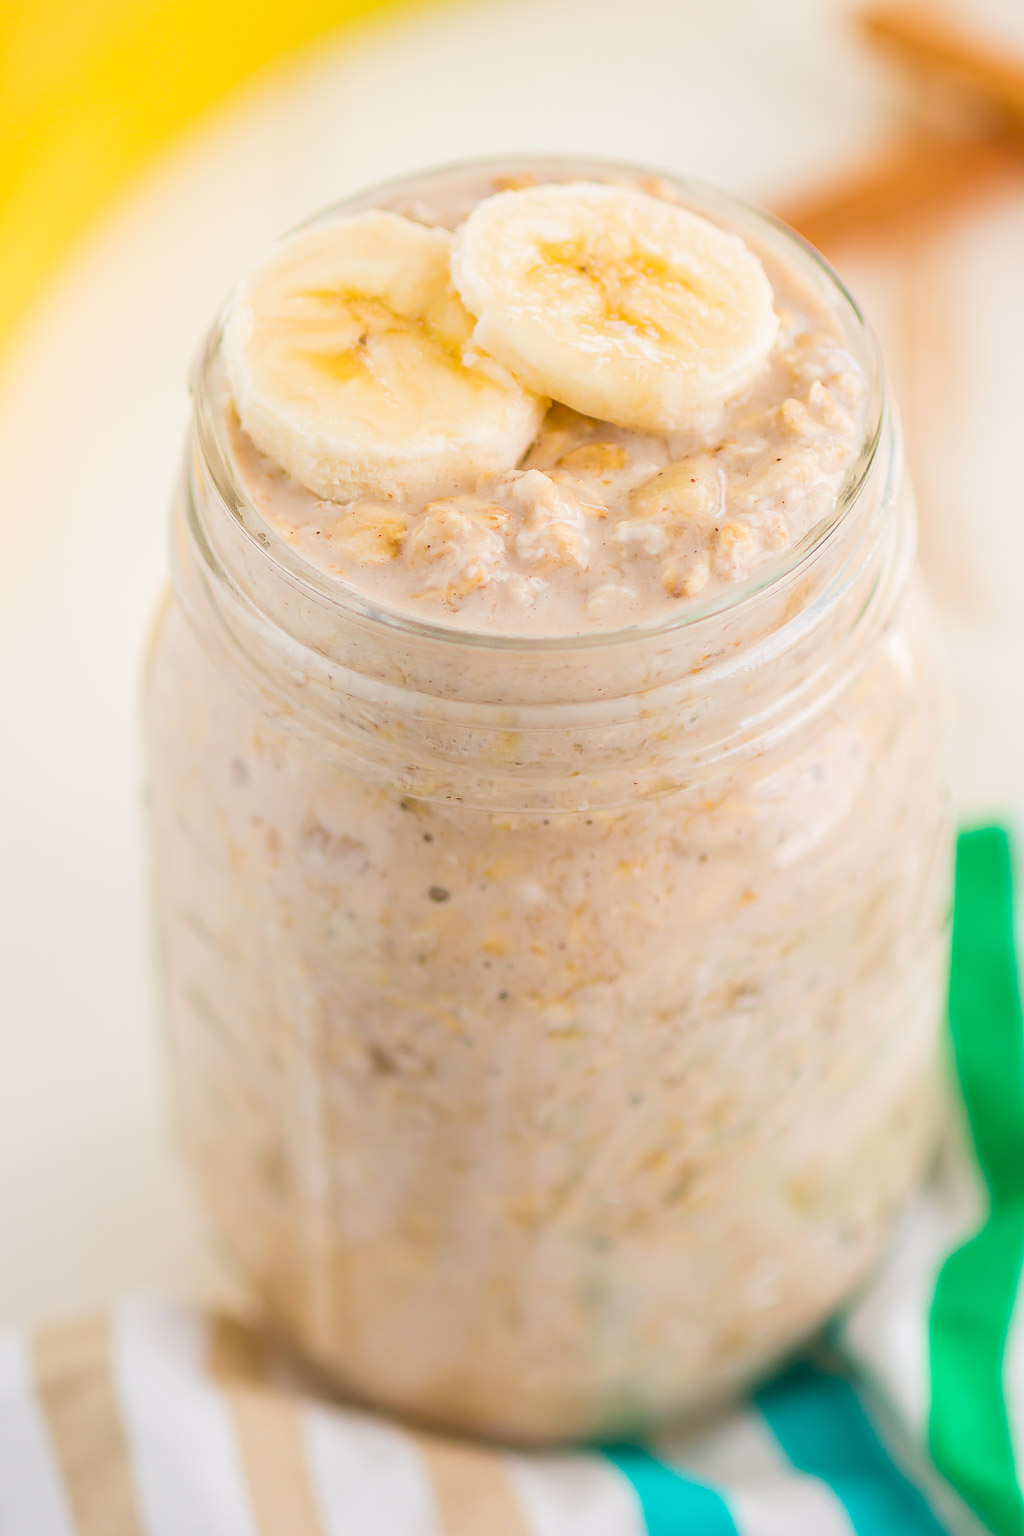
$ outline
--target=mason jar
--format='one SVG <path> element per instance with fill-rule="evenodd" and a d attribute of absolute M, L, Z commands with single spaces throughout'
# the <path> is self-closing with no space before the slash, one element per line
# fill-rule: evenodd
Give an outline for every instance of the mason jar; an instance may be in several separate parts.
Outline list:
<path fill-rule="evenodd" d="M 647 623 L 552 638 L 475 633 L 390 609 L 306 563 L 249 501 L 233 469 L 218 401 L 220 330 L 215 328 L 194 381 L 194 421 L 173 519 L 174 590 L 159 616 L 148 667 L 146 712 L 153 858 L 176 1096 L 184 1144 L 207 1209 L 254 1290 L 300 1348 L 357 1398 L 466 1431 L 536 1442 L 618 1435 L 720 1398 L 759 1375 L 822 1322 L 869 1270 L 928 1161 L 938 1104 L 937 1037 L 945 985 L 951 839 L 941 688 L 914 553 L 914 508 L 875 341 L 833 273 L 786 230 L 714 192 L 686 185 L 687 202 L 794 263 L 825 304 L 869 381 L 864 435 L 833 514 L 748 580 Z"/>

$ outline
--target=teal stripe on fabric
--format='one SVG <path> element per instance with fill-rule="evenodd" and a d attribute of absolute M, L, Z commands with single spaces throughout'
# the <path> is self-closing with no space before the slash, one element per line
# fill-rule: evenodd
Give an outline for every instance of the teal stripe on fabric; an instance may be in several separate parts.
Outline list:
<path fill-rule="evenodd" d="M 944 1529 L 918 1489 L 906 1478 L 887 1453 L 848 1380 L 801 1362 L 755 1395 L 755 1401 L 776 1439 L 795 1469 L 825 1482 L 843 1505 L 858 1536 L 945 1536 Z"/>
<path fill-rule="evenodd" d="M 648 1536 L 738 1536 L 738 1531 L 725 1501 L 715 1489 L 693 1481 L 658 1459 L 643 1447 L 630 1444 L 600 1446 L 601 1452 L 631 1484 L 641 1506 Z"/>
<path fill-rule="evenodd" d="M 933 1462 L 996 1536 L 1024 1536 L 1024 1511 L 1003 1387 L 1004 1356 L 1024 1261 L 1024 1040 L 1015 946 L 1012 867 L 1008 838 L 1001 828 L 986 828 L 962 834 L 958 842 L 949 1017 L 955 1062 L 972 1141 L 989 1200 L 989 1212 L 979 1231 L 946 1259 L 936 1282 L 929 1323 L 931 1398 L 928 1435 Z"/>

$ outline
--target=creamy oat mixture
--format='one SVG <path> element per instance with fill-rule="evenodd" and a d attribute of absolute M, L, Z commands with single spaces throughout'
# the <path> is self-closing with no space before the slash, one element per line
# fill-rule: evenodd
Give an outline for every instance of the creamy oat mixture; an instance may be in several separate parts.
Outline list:
<path fill-rule="evenodd" d="M 537 1441 L 626 1433 L 744 1385 L 819 1324 L 866 1272 L 924 1168 L 936 1112 L 934 1058 L 944 981 L 950 835 L 939 703 L 927 613 L 904 568 L 913 515 L 907 494 L 887 507 L 888 440 L 839 541 L 768 594 L 701 621 L 680 660 L 672 649 L 488 654 L 465 644 L 464 628 L 560 633 L 670 612 L 757 569 L 825 514 L 863 433 L 862 374 L 840 338 L 841 298 L 812 304 L 776 256 L 770 275 L 783 318 L 767 369 L 703 447 L 549 407 L 519 465 L 487 485 L 386 507 L 366 516 L 304 491 L 256 451 L 228 416 L 216 356 L 202 382 L 246 490 L 303 557 L 340 578 L 330 622 L 270 558 L 258 572 L 200 465 L 189 485 L 203 539 L 179 507 L 177 595 L 158 627 L 150 671 L 148 723 L 154 852 L 182 1128 L 205 1200 L 252 1283 L 306 1351 L 359 1396 L 464 1429 Z M 445 626 L 431 643 L 345 619 L 349 585 Z M 424 223 L 460 222 L 473 200 L 441 210 L 432 184 L 401 207 Z M 245 610 L 231 584 L 256 594 Z"/>
<path fill-rule="evenodd" d="M 466 490 L 439 482 L 428 495 L 334 501 L 314 495 L 253 445 L 240 426 L 226 385 L 223 394 L 237 473 L 251 499 L 277 531 L 311 563 L 396 608 L 461 627 L 515 633 L 559 633 L 615 627 L 677 611 L 689 599 L 711 597 L 791 548 L 830 513 L 863 435 L 865 380 L 826 307 L 797 269 L 760 252 L 772 284 L 779 323 L 777 341 L 752 383 L 701 431 L 682 419 L 671 433 L 640 432 L 581 414 L 556 400 L 548 407 L 533 441 L 516 465 L 483 474 Z M 430 199 L 398 199 L 398 211 L 431 227 L 457 228 L 478 201 L 506 187 L 510 178 L 470 173 L 431 190 Z M 664 199 L 679 198 L 671 183 L 645 176 L 643 190 Z"/>

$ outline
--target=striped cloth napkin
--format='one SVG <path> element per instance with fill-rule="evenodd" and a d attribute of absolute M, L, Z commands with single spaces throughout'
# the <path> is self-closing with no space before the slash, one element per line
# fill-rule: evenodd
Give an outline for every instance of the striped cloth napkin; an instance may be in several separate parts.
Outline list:
<path fill-rule="evenodd" d="M 1013 1441 L 1024 1423 L 1024 1343 L 1013 1317 L 1024 1250 L 1024 1038 L 1016 978 L 1009 846 L 1004 832 L 989 828 L 960 837 L 949 1030 L 960 1094 L 938 1171 L 871 1286 L 815 1350 L 739 1406 L 698 1428 L 662 1433 L 649 1441 L 550 1454 L 503 1451 L 413 1430 L 333 1402 L 299 1377 L 285 1353 L 254 1323 L 169 1301 L 134 1300 L 105 1315 L 35 1333 L 0 1335 L 0 1536 L 645 1536 L 978 1536 L 1023 1536 L 1024 1514 Z"/>

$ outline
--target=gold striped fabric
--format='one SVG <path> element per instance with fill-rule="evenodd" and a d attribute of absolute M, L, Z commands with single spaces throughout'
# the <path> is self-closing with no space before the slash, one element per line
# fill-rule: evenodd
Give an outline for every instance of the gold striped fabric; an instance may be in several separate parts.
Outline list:
<path fill-rule="evenodd" d="M 494 1450 L 385 1424 L 371 1415 L 336 1409 L 295 1389 L 302 1372 L 270 1336 L 245 1320 L 203 1315 L 178 1303 L 138 1303 L 128 1329 L 102 1316 L 39 1331 L 29 1342 L 22 1394 L 34 1402 L 11 1402 L 0 1371 L 0 1527 L 4 1536 L 38 1535 L 4 1528 L 4 1496 L 20 1469 L 3 1463 L 5 1424 L 36 1420 L 44 1442 L 24 1472 L 38 1480 L 45 1465 L 57 1486 L 41 1501 L 38 1488 L 25 1489 L 21 1507 L 66 1508 L 68 1518 L 54 1516 L 38 1536 L 296 1536 L 512 1536 L 539 1536 L 517 1497 L 505 1457 Z M 316 1441 L 345 1471 L 329 1488 L 316 1476 Z M 190 1332 L 205 1341 L 193 1359 L 183 1345 Z M 223 1530 L 224 1510 L 234 1510 L 230 1532 Z M 148 1384 L 143 1403 L 138 1391 L 140 1376 Z M 382 1444 L 367 1456 L 367 1438 Z"/>
<path fill-rule="evenodd" d="M 926 1501 L 888 1456 L 849 1380 L 830 1364 L 804 1360 L 749 1401 L 733 1405 L 692 1433 L 577 1452 L 511 1452 L 424 1432 L 336 1402 L 268 1335 L 246 1320 L 211 1316 L 171 1300 L 122 1303 L 111 1316 L 49 1329 L 32 1339 L 0 1332 L 0 1536 L 648 1536 L 655 1531 L 701 1536 L 845 1536 L 876 1528 L 878 1511 L 893 1515 L 886 1529 L 907 1536 L 946 1536 Z"/>
<path fill-rule="evenodd" d="M 79 1536 L 144 1536 L 138 1509 L 132 1467 L 111 1370 L 109 1330 L 106 1318 L 96 1317 L 50 1329 L 35 1336 L 31 1353 L 36 1394 L 51 1438 L 53 1450 Z"/>
<path fill-rule="evenodd" d="M 530 1531 L 500 1459 L 494 1454 L 479 1447 L 421 1435 L 418 1442 L 431 1483 L 444 1531 L 450 1536 L 529 1536 Z"/>
<path fill-rule="evenodd" d="M 222 1314 L 212 1319 L 209 1332 L 208 1368 L 224 1394 L 231 1414 L 247 1490 L 260 1536 L 326 1536 L 311 1488 L 305 1449 L 302 1415 L 298 1400 L 263 1383 L 261 1377 L 273 1367 L 266 1341 L 258 1331 Z"/>
<path fill-rule="evenodd" d="M 310 1485 L 305 1453 L 301 1411 L 296 1404 L 269 1391 L 256 1388 L 232 1389 L 228 1394 L 248 1494 L 260 1536 L 326 1536 Z"/>

